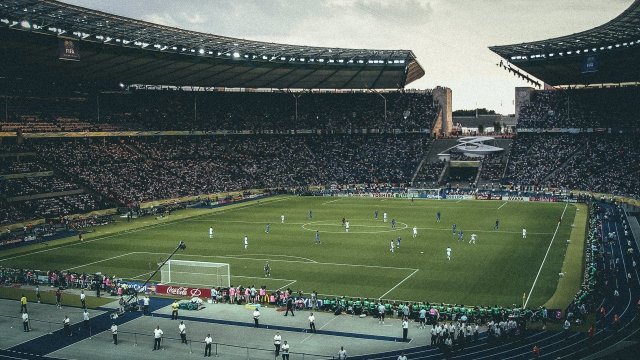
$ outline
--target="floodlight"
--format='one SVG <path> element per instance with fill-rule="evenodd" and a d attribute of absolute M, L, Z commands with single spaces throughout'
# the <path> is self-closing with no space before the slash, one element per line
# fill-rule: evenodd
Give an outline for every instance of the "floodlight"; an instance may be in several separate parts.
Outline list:
<path fill-rule="evenodd" d="M 239 58 L 240 56 L 241 55 L 237 52 L 234 52 L 233 55 L 234 58 Z"/>
<path fill-rule="evenodd" d="M 28 21 L 24 20 L 22 21 L 21 21 L 20 25 L 25 28 L 30 28 L 30 25 Z"/>
<path fill-rule="evenodd" d="M 205 53 L 205 50 L 204 49 L 199 49 L 198 51 L 200 55 L 201 53 L 201 55 Z"/>

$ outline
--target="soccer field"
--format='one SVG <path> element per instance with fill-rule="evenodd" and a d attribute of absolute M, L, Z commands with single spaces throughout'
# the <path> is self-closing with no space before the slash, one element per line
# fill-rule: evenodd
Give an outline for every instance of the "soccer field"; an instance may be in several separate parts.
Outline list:
<path fill-rule="evenodd" d="M 141 218 L 129 224 L 120 221 L 87 235 L 84 242 L 69 242 L 63 245 L 35 245 L 4 256 L 0 261 L 0 266 L 47 269 L 69 269 L 79 272 L 100 272 L 140 281 L 184 239 L 187 249 L 176 254 L 173 259 L 230 263 L 232 285 L 266 285 L 268 289 L 289 288 L 307 293 L 315 290 L 324 295 L 475 305 L 503 305 L 522 304 L 522 293 L 531 294 L 528 306 L 543 305 L 553 294 L 557 285 L 576 211 L 576 205 L 563 203 L 528 203 L 497 201 L 452 201 L 367 198 L 336 198 L 280 196 L 217 209 L 199 209 L 185 210 L 194 216 L 180 218 L 180 212 L 167 219 Z M 452 223 L 465 233 L 461 243 L 452 234 Z M 263 278 L 263 266 L 266 260 L 270 261 L 272 278 Z M 390 241 L 402 237 L 401 246 L 390 253 Z M 342 217 L 350 223 L 349 233 L 342 226 Z M 477 234 L 477 244 L 468 244 L 472 233 Z M 321 245 L 314 244 L 316 229 L 320 235 Z M 451 260 L 447 260 L 446 247 L 452 247 Z M 248 235 L 248 249 L 244 249 L 243 236 Z M 493 230 L 497 217 L 500 221 L 500 230 Z M 418 228 L 417 238 L 411 237 L 414 225 Z M 208 228 L 213 227 L 215 236 L 209 239 Z M 527 239 L 522 239 L 522 227 L 527 228 Z M 391 228 L 391 219 L 397 219 L 397 229 Z M 384 212 L 388 213 L 388 223 L 381 220 Z M 441 214 L 441 222 L 435 222 L 438 210 Z M 271 223 L 269 234 L 265 233 L 266 223 Z M 285 215 L 285 224 L 280 223 L 280 215 Z M 376 209 L 379 213 L 379 220 L 373 219 Z M 560 216 L 564 220 L 557 226 Z"/>

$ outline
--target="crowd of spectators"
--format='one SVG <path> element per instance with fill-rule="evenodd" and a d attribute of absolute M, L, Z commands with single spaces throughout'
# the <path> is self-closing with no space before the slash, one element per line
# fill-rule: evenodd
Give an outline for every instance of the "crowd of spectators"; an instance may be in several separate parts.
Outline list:
<path fill-rule="evenodd" d="M 493 182 L 501 182 L 505 168 L 505 161 L 501 153 L 496 155 L 489 155 L 482 158 L 481 162 L 482 162 L 480 175 L 480 179 L 484 181 Z"/>
<path fill-rule="evenodd" d="M 425 162 L 419 170 L 414 180 L 414 184 L 419 184 L 416 186 L 425 187 L 436 187 L 447 162 L 439 160 L 439 161 L 429 163 L 425 161 Z"/>
<path fill-rule="evenodd" d="M 255 188 L 285 188 L 335 183 L 345 184 L 387 182 L 392 183 L 409 183 L 417 165 L 424 156 L 429 139 L 425 135 L 403 134 L 399 135 L 296 135 L 197 137 L 178 137 L 155 139 L 140 138 L 124 141 L 66 141 L 37 143 L 34 147 L 53 167 L 65 169 L 66 173 L 117 204 L 124 205 L 129 203 Z"/>
<path fill-rule="evenodd" d="M 506 175 L 504 181 L 511 184 L 518 185 L 541 185 L 544 179 L 560 166 L 576 151 L 583 146 L 581 138 L 571 135 L 543 134 L 520 134 L 512 145 Z"/>
<path fill-rule="evenodd" d="M 579 151 L 570 159 L 562 170 L 552 174 L 547 181 L 550 186 L 573 189 L 579 189 L 593 192 L 636 197 L 640 196 L 640 165 L 638 161 L 640 154 L 637 137 L 632 135 L 607 135 L 605 136 L 596 136 L 582 137 Z"/>
<path fill-rule="evenodd" d="M 636 105 L 640 102 L 640 87 L 634 86 L 630 87 L 623 87 L 596 89 L 553 90 L 535 91 L 532 95 L 530 103 L 521 107 L 518 122 L 518 128 L 583 128 L 638 127 L 637 120 L 640 113 Z"/>
<path fill-rule="evenodd" d="M 26 159 L 23 158 L 19 159 L 6 157 L 4 158 L 0 158 L 0 174 L 18 174 L 45 171 L 49 170 L 44 165 L 36 161 L 34 161 L 30 158 Z"/>
<path fill-rule="evenodd" d="M 38 194 L 42 193 L 63 192 L 78 189 L 78 185 L 68 181 L 58 176 L 45 176 L 41 177 L 30 177 L 7 179 L 0 179 L 0 193 L 13 196 L 21 196 Z"/>
<path fill-rule="evenodd" d="M 406 130 L 431 129 L 438 112 L 430 92 L 388 92 L 381 95 L 371 92 L 327 93 L 254 92 L 199 92 L 138 90 L 130 93 L 107 93 L 99 95 L 100 119 L 97 112 L 96 99 L 76 95 L 67 97 L 54 97 L 14 96 L 8 102 L 9 119 L 0 123 L 0 131 L 42 132 L 63 131 L 157 130 L 186 130 L 190 131 L 233 130 L 259 130 L 288 131 L 294 129 L 315 129 L 329 131 L 348 131 L 352 129 Z M 385 117 L 385 101 L 387 112 Z"/>
<path fill-rule="evenodd" d="M 520 134 L 512 146 L 506 175 L 504 182 L 515 185 L 529 185 L 546 188 L 561 188 L 570 190 L 574 189 L 625 196 L 636 198 L 640 195 L 640 179 L 638 175 L 640 168 L 636 160 L 640 157 L 640 149 L 637 145 L 637 138 L 633 135 L 611 134 L 598 134 L 585 135 L 575 134 Z"/>

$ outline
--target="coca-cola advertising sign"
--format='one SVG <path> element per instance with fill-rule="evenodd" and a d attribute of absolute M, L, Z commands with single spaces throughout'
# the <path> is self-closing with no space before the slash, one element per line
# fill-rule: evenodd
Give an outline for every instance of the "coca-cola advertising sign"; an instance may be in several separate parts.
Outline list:
<path fill-rule="evenodd" d="M 211 289 L 205 288 L 196 288 L 186 287 L 174 285 L 159 285 L 161 284 L 155 286 L 155 290 L 156 294 L 161 295 L 175 296 L 191 298 L 194 297 L 207 298 L 211 298 Z"/>

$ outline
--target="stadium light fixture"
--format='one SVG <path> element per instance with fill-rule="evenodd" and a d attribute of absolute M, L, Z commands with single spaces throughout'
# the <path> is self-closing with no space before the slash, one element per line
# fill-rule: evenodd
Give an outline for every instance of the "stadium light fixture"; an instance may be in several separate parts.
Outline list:
<path fill-rule="evenodd" d="M 339 63 L 343 63 L 345 61 L 343 59 L 339 59 L 338 61 Z"/>
<path fill-rule="evenodd" d="M 198 53 L 202 55 L 205 54 L 205 50 L 204 49 L 200 49 L 199 48 Z"/>
<path fill-rule="evenodd" d="M 263 60 L 267 60 L 268 58 L 268 57 L 263 55 L 262 58 Z"/>
<path fill-rule="evenodd" d="M 245 54 L 244 57 L 245 58 L 249 58 L 249 55 Z M 235 55 L 234 54 L 234 56 L 235 56 Z"/>
<path fill-rule="evenodd" d="M 333 63 L 336 62 L 332 59 L 329 59 L 328 61 L 329 63 Z"/>
<path fill-rule="evenodd" d="M 286 61 L 286 58 L 284 57 L 280 57 L 281 62 L 282 61 Z"/>
<path fill-rule="evenodd" d="M 31 26 L 28 21 L 24 20 L 20 22 L 20 25 L 24 28 L 30 28 Z"/>
<path fill-rule="evenodd" d="M 234 58 L 239 58 L 240 56 L 241 55 L 237 52 L 234 52 L 233 55 Z"/>

